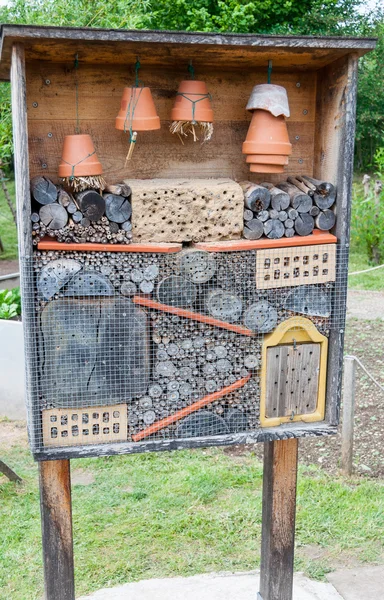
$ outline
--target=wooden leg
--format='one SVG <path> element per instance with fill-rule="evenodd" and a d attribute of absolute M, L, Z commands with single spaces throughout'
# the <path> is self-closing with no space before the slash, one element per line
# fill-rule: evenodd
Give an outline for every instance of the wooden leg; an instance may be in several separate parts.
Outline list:
<path fill-rule="evenodd" d="M 264 444 L 263 504 L 262 509 L 262 534 L 261 557 L 260 590 L 259 600 L 292 600 L 295 523 L 298 445 L 297 438 L 288 440 L 268 442 Z"/>
<path fill-rule="evenodd" d="M 43 554 L 45 585 L 45 600 L 75 600 L 72 524 L 70 472 L 70 460 L 54 460 L 52 461 L 44 461 L 39 463 L 40 477 L 40 498 L 42 529 Z"/>

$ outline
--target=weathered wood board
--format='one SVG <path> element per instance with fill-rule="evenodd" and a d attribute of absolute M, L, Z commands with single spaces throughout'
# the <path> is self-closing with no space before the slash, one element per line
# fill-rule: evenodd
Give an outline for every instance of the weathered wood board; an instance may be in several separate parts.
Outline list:
<path fill-rule="evenodd" d="M 267 352 L 267 377 L 265 413 L 266 418 L 285 417 L 309 414 L 316 410 L 318 394 L 320 359 L 320 344 L 309 344 L 285 345 L 269 348 Z"/>
<path fill-rule="evenodd" d="M 144 394 L 147 388 L 149 376 L 149 347 L 147 318 L 144 311 L 135 306 L 129 299 L 117 298 L 68 298 L 51 301 L 44 309 L 40 321 L 40 342 L 41 388 L 44 402 L 56 408 L 83 407 L 114 404 Z"/>

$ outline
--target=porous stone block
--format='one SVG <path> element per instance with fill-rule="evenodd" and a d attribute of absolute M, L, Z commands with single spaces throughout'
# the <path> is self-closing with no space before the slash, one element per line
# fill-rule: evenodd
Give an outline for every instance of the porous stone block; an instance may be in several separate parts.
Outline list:
<path fill-rule="evenodd" d="M 200 179 L 196 180 L 174 179 L 154 179 L 150 180 L 126 180 L 132 190 L 132 226 L 133 240 L 139 242 L 162 242 L 213 241 L 237 239 L 241 237 L 243 225 L 244 200 L 243 191 L 237 183 L 229 179 Z"/>

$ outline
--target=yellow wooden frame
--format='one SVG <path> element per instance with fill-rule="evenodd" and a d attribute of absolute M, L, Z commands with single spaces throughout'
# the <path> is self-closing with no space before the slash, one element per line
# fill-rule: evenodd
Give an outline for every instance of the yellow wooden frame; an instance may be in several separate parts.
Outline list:
<path fill-rule="evenodd" d="M 261 427 L 272 427 L 285 423 L 301 421 L 306 422 L 324 421 L 325 413 L 326 381 L 327 365 L 328 339 L 318 331 L 314 324 L 310 320 L 303 317 L 293 317 L 281 323 L 271 334 L 265 336 L 262 348 L 262 359 L 260 376 L 261 382 L 260 421 Z M 296 415 L 293 417 L 266 417 L 266 396 L 267 374 L 267 349 L 276 346 L 289 344 L 293 344 L 295 340 L 297 343 L 308 342 L 320 343 L 320 362 L 317 403 L 315 412 L 302 415 Z"/>

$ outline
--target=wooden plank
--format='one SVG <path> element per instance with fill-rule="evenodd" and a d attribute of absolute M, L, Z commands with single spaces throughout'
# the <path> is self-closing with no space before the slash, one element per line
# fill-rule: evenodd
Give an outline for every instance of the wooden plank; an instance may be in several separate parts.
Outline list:
<path fill-rule="evenodd" d="M 115 129 L 112 121 L 103 119 L 93 120 L 81 119 L 81 130 L 90 134 L 95 144 L 97 155 L 103 167 L 103 171 L 107 184 L 126 179 L 180 178 L 181 173 L 188 178 L 218 178 L 229 177 L 236 180 L 252 179 L 265 180 L 265 174 L 251 174 L 242 151 L 242 144 L 246 136 L 249 123 L 248 116 L 244 110 L 244 121 L 223 121 L 215 122 L 212 140 L 202 145 L 189 140 L 183 145 L 177 136 L 173 136 L 169 131 L 170 120 L 163 122 L 160 130 L 139 133 L 132 160 L 125 165 L 125 159 L 129 144 L 127 135 Z M 31 176 L 43 175 L 48 177 L 58 183 L 57 169 L 60 162 L 63 142 L 65 135 L 73 134 L 75 129 L 75 121 L 58 119 L 29 122 L 29 144 Z M 309 122 L 289 121 L 287 125 L 293 148 L 286 171 L 282 174 L 267 176 L 272 183 L 285 180 L 288 175 L 294 175 L 302 171 L 309 175 L 313 174 L 313 147 L 315 134 L 314 121 Z"/>
<path fill-rule="evenodd" d="M 345 356 L 344 361 L 344 376 L 343 399 L 343 408 L 342 431 L 341 437 L 342 441 L 341 452 L 341 467 L 345 475 L 350 476 L 353 471 L 353 449 L 354 427 L 355 395 L 356 360 L 354 356 Z"/>
<path fill-rule="evenodd" d="M 23 320 L 24 346 L 28 356 L 25 362 L 25 400 L 27 407 L 31 407 L 38 402 L 38 373 L 34 366 L 38 364 L 36 340 L 37 334 L 36 324 L 35 303 L 31 291 L 34 287 L 34 277 L 32 261 L 33 248 L 32 243 L 31 203 L 29 181 L 28 140 L 28 127 L 27 120 L 26 97 L 25 60 L 23 45 L 17 44 L 12 48 L 11 82 L 12 117 L 14 152 L 15 182 L 17 220 L 21 297 Z M 29 436 L 32 449 L 38 446 L 38 441 L 34 424 L 29 421 Z"/>
<path fill-rule="evenodd" d="M 222 252 L 256 250 L 260 249 L 275 248 L 298 247 L 307 245 L 328 244 L 334 244 L 338 241 L 335 235 L 316 231 L 309 236 L 295 236 L 291 238 L 283 238 L 274 240 L 270 239 L 248 240 L 237 240 L 225 242 L 203 242 L 195 243 L 193 247 L 211 252 Z"/>
<path fill-rule="evenodd" d="M 62 243 L 52 240 L 52 238 L 43 238 L 38 244 L 38 250 L 49 250 L 72 251 L 80 251 L 91 252 L 95 251 L 106 252 L 126 252 L 149 253 L 175 253 L 182 250 L 182 244 L 174 243 L 148 243 L 138 244 L 134 243 L 130 244 L 119 244 L 77 243 Z"/>
<path fill-rule="evenodd" d="M 190 405 L 161 420 L 154 423 L 147 428 L 132 436 L 133 441 L 137 442 L 151 435 L 172 424 L 197 411 L 211 403 L 244 386 L 248 382 L 251 377 L 250 373 L 249 375 L 237 381 L 232 384 L 204 397 Z"/>
<path fill-rule="evenodd" d="M 42 461 L 39 466 L 40 482 L 40 499 L 42 530 L 43 555 L 45 586 L 45 600 L 75 600 L 72 521 L 70 467 L 69 460 Z"/>
<path fill-rule="evenodd" d="M 160 303 L 143 296 L 134 296 L 133 301 L 136 304 L 157 310 L 177 315 L 182 317 L 201 322 L 238 333 L 242 335 L 253 336 L 254 332 L 247 328 L 239 325 L 228 323 L 206 315 L 185 309 Z"/>
<path fill-rule="evenodd" d="M 10 25 L 2 25 L 1 38 L 2 51 L 1 56 L 2 62 L 0 76 L 7 78 L 10 58 L 10 47 L 14 42 L 23 41 L 26 46 L 28 59 L 62 62 L 67 61 L 72 62 L 74 54 L 78 52 L 83 62 L 98 63 L 105 62 L 127 64 L 134 64 L 137 55 L 157 65 L 187 63 L 191 58 L 198 67 L 203 64 L 232 64 L 236 66 L 248 66 L 266 65 L 269 58 L 273 60 L 275 68 L 296 66 L 301 67 L 320 68 L 354 49 L 360 56 L 375 47 L 376 39 L 368 38 L 277 36 L 246 34 L 232 34 L 114 30 L 103 29 Z"/>
<path fill-rule="evenodd" d="M 339 240 L 338 248 L 339 254 L 336 274 L 335 289 L 337 293 L 338 321 L 331 330 L 329 340 L 327 384 L 327 403 L 326 418 L 333 426 L 339 423 L 345 322 L 349 249 L 354 150 L 358 61 L 358 56 L 353 54 L 332 64 L 318 73 L 317 122 L 317 130 L 319 134 L 316 138 L 314 176 L 320 180 L 329 181 L 337 185 L 337 200 L 336 204 L 337 218 L 336 225 L 333 232 Z"/>
<path fill-rule="evenodd" d="M 298 439 L 268 442 L 264 446 L 263 498 L 262 511 L 262 532 L 260 582 L 260 595 L 262 600 L 292 600 L 295 526 L 297 470 L 298 458 Z"/>
<path fill-rule="evenodd" d="M 315 411 L 317 406 L 320 362 L 320 344 L 300 344 L 295 347 L 290 345 L 283 345 L 267 349 L 267 372 L 265 414 L 266 418 L 284 417 L 310 414 Z"/>

